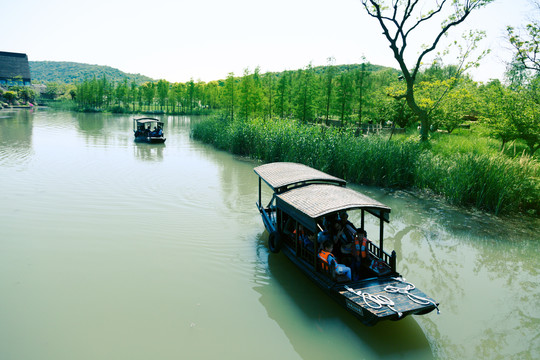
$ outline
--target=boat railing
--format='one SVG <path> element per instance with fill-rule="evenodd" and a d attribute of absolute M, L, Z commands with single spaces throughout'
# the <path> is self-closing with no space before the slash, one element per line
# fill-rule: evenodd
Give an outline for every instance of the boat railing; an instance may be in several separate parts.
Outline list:
<path fill-rule="evenodd" d="M 383 251 L 376 245 L 372 242 L 368 242 L 368 250 L 372 256 L 373 256 L 384 262 L 395 272 L 396 270 L 396 252 L 393 250 L 391 254 L 386 253 L 388 252 Z"/>
<path fill-rule="evenodd" d="M 314 261 L 315 254 L 312 248 L 306 247 L 303 242 L 300 238 L 295 242 L 296 237 L 294 233 L 290 231 L 285 230 L 284 235 L 282 241 L 301 258 L 312 265 Z M 395 272 L 396 270 L 396 254 L 394 250 L 390 255 L 386 252 L 381 250 L 377 245 L 372 242 L 368 242 L 368 252 L 370 253 L 371 257 L 376 258 L 384 262 Z M 266 223 L 266 219 L 262 221 Z"/>

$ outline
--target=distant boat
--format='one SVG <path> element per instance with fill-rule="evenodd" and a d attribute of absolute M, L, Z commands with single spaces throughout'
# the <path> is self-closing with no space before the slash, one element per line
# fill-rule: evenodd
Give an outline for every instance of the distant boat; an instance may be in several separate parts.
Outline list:
<path fill-rule="evenodd" d="M 138 118 L 134 119 L 134 129 L 133 129 L 136 142 L 159 143 L 164 143 L 166 139 L 163 132 L 164 123 L 156 118 L 143 117 L 145 118 Z"/>
<path fill-rule="evenodd" d="M 424 315 L 439 307 L 437 302 L 403 279 L 396 269 L 396 251 L 389 254 L 383 250 L 383 223 L 388 222 L 391 208 L 365 195 L 346 187 L 346 181 L 302 164 L 277 162 L 259 166 L 253 169 L 259 177 L 259 196 L 257 207 L 262 217 L 263 223 L 268 232 L 268 247 L 272 253 L 282 252 L 318 286 L 366 325 L 371 326 L 382 320 L 399 320 L 408 315 Z M 365 231 L 365 218 L 369 214 L 379 221 L 379 246 L 368 240 Z M 273 193 L 267 206 L 262 205 L 262 181 L 269 186 Z M 358 228 L 347 219 L 349 211 L 359 211 L 360 223 Z M 338 261 L 329 260 L 329 253 Z M 326 249 L 333 243 L 334 251 Z M 322 239 L 325 246 L 321 249 Z"/>

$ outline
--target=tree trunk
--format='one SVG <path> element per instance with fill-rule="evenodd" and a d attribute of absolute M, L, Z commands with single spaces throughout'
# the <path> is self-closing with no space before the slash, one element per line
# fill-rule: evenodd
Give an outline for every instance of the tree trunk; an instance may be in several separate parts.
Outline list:
<path fill-rule="evenodd" d="M 410 108 L 419 118 L 421 127 L 420 131 L 420 135 L 421 141 L 427 141 L 429 137 L 429 117 L 427 112 L 419 107 L 416 102 L 414 98 L 414 94 L 413 90 L 414 80 L 410 79 L 411 80 L 407 80 L 407 90 L 406 97 L 407 103 Z"/>

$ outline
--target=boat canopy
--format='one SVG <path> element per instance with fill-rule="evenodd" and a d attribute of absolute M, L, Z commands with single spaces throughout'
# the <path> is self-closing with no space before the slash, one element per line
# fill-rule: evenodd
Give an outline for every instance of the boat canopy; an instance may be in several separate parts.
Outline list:
<path fill-rule="evenodd" d="M 320 183 L 325 183 L 343 186 L 346 184 L 346 181 L 310 167 L 302 164 L 286 162 L 276 162 L 274 163 L 265 164 L 254 168 L 255 173 L 269 185 L 275 193 L 280 193 L 287 190 L 289 186 L 298 185 L 304 185 Z"/>
<path fill-rule="evenodd" d="M 314 232 L 316 228 L 318 219 L 329 214 L 344 211 L 359 209 L 367 211 L 382 220 L 388 222 L 391 208 L 369 197 L 349 188 L 327 184 L 313 184 L 315 185 L 306 186 L 289 190 L 276 196 L 276 203 L 277 207 L 292 215 Z"/>
<path fill-rule="evenodd" d="M 163 122 L 158 119 L 154 118 L 144 117 L 146 118 L 142 118 L 134 119 L 135 122 L 141 124 L 153 123 L 156 122 L 160 124 L 163 124 Z"/>

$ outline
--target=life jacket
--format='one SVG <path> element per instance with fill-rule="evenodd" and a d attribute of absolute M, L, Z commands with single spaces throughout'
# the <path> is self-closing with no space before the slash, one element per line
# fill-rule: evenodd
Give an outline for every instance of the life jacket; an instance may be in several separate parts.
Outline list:
<path fill-rule="evenodd" d="M 331 265 L 328 260 L 328 257 L 331 256 L 332 256 L 333 259 L 333 256 L 331 252 L 324 251 L 326 250 L 321 250 L 318 255 L 318 256 L 324 263 L 320 264 L 322 265 L 321 266 L 324 270 L 324 265 L 325 262 L 329 266 Z"/>
<path fill-rule="evenodd" d="M 358 233 L 357 233 L 354 240 L 354 254 L 352 254 L 356 257 L 362 257 L 360 258 L 365 259 L 367 258 L 368 246 L 368 239 L 364 237 L 363 236 L 361 241 L 359 238 Z"/>

